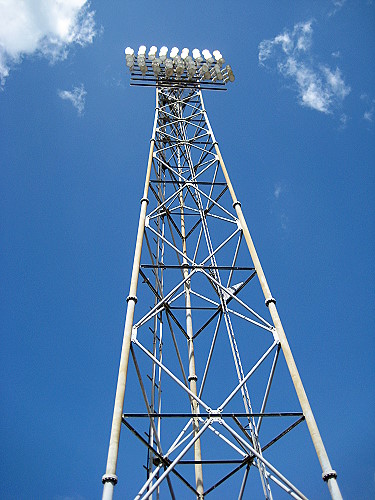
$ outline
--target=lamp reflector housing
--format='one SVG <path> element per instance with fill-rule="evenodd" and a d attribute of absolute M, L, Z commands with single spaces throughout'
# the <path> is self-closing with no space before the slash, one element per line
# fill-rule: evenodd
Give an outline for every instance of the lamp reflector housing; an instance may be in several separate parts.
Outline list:
<path fill-rule="evenodd" d="M 151 46 L 153 47 L 150 47 L 148 54 L 149 59 L 152 60 L 156 57 L 157 51 L 157 47 L 155 46 Z"/>
<path fill-rule="evenodd" d="M 181 54 L 182 59 L 186 59 L 188 57 L 189 53 L 189 49 L 187 48 L 183 48 Z"/>
<path fill-rule="evenodd" d="M 192 54 L 194 59 L 196 60 L 201 58 L 201 54 L 199 50 L 200 49 L 195 48 L 194 50 L 193 48 Z"/>
<path fill-rule="evenodd" d="M 230 82 L 234 82 L 235 78 L 233 71 L 230 65 L 228 64 L 225 69 L 226 69 L 228 76 L 228 78 Z"/>
<path fill-rule="evenodd" d="M 201 50 L 194 48 L 191 52 L 191 56 L 189 50 L 186 46 L 180 52 L 178 47 L 174 46 L 169 51 L 167 46 L 163 46 L 159 49 L 154 45 L 147 49 L 145 45 L 140 45 L 136 54 L 131 47 L 125 47 L 125 53 L 126 65 L 129 69 L 132 75 L 132 85 L 154 86 L 156 81 L 156 85 L 166 86 L 173 85 L 180 87 L 194 88 L 202 82 L 202 88 L 211 89 L 210 82 L 216 84 L 212 89 L 216 90 L 223 89 L 225 83 L 234 81 L 235 79 L 232 69 L 229 65 L 224 66 L 225 61 L 220 51 L 215 49 L 212 53 L 207 49 Z M 140 76 L 149 78 L 141 84 L 135 81 L 143 79 L 138 77 Z"/>
<path fill-rule="evenodd" d="M 173 64 L 173 60 L 169 58 L 166 58 L 164 63 L 166 76 L 169 77 L 173 76 L 174 68 Z"/>
<path fill-rule="evenodd" d="M 161 48 L 159 52 L 159 58 L 160 58 L 162 62 L 166 59 L 168 51 L 168 47 L 164 46 L 162 47 Z"/>
<path fill-rule="evenodd" d="M 172 59 L 176 57 L 178 55 L 179 49 L 177 47 L 173 47 L 170 52 L 170 56 Z"/>

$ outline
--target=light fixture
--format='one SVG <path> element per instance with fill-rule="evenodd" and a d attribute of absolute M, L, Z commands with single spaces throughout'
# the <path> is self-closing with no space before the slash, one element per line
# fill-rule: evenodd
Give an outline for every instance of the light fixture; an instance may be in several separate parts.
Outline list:
<path fill-rule="evenodd" d="M 191 56 L 187 56 L 185 59 L 185 63 L 187 70 L 188 75 L 190 79 L 194 77 L 195 76 L 197 67 L 195 62 Z"/>
<path fill-rule="evenodd" d="M 161 47 L 161 48 L 159 52 L 159 56 L 162 62 L 163 61 L 166 59 L 168 51 L 168 47 L 165 46 Z"/>
<path fill-rule="evenodd" d="M 152 66 L 153 72 L 156 78 L 157 77 L 158 77 L 161 71 L 161 67 L 160 66 L 161 62 L 160 58 L 155 57 L 153 61 L 152 62 Z"/>
<path fill-rule="evenodd" d="M 177 76 L 179 77 L 183 74 L 185 70 L 185 66 L 184 62 L 180 56 L 176 56 L 174 60 L 176 71 Z"/>
<path fill-rule="evenodd" d="M 131 47 L 126 47 L 125 52 L 126 65 L 134 77 L 141 75 L 151 77 L 150 82 L 161 81 L 190 81 L 189 87 L 196 84 L 212 82 L 222 86 L 229 81 L 233 82 L 235 79 L 232 69 L 229 64 L 224 67 L 225 61 L 220 51 L 215 49 L 212 53 L 207 49 L 201 50 L 194 48 L 191 52 L 191 56 L 189 49 L 185 46 L 179 54 L 179 48 L 174 46 L 169 52 L 167 46 L 162 46 L 158 53 L 158 48 L 154 45 L 149 48 L 148 53 L 145 45 L 140 45 L 136 54 Z"/>
<path fill-rule="evenodd" d="M 220 51 L 216 50 L 212 52 L 215 59 L 221 68 L 225 62 L 225 61 Z"/>
<path fill-rule="evenodd" d="M 183 48 L 181 52 L 181 55 L 182 59 L 186 59 L 188 57 L 189 53 L 189 49 L 187 48 Z"/>
<path fill-rule="evenodd" d="M 164 62 L 166 76 L 169 78 L 173 76 L 174 68 L 173 64 L 173 60 L 169 58 L 166 58 Z"/>
<path fill-rule="evenodd" d="M 226 69 L 228 76 L 230 82 L 234 82 L 235 78 L 233 71 L 230 65 L 228 64 L 225 69 Z"/>
<path fill-rule="evenodd" d="M 133 69 L 135 60 L 134 51 L 132 48 L 128 47 L 125 50 L 125 54 L 126 64 L 127 66 L 130 70 L 131 72 Z"/>
<path fill-rule="evenodd" d="M 177 47 L 173 47 L 170 52 L 170 56 L 173 60 L 178 54 L 179 50 Z"/>
<path fill-rule="evenodd" d="M 222 79 L 223 81 L 223 76 L 219 65 L 217 62 L 214 66 L 214 78 L 221 81 Z"/>
<path fill-rule="evenodd" d="M 156 46 L 152 46 L 149 51 L 148 54 L 149 59 L 151 60 L 155 59 L 157 52 L 157 48 Z"/>
<path fill-rule="evenodd" d="M 215 60 L 212 56 L 212 55 L 209 50 L 205 49 L 202 52 L 202 54 L 209 65 L 213 64 L 215 61 Z"/>
<path fill-rule="evenodd" d="M 192 53 L 193 57 L 195 60 L 202 59 L 201 57 L 201 53 L 200 53 L 199 49 L 195 48 L 196 49 L 193 49 Z"/>
<path fill-rule="evenodd" d="M 200 68 L 200 73 L 203 79 L 208 80 L 212 79 L 211 78 L 211 74 L 210 73 L 208 64 L 205 61 Z"/>
<path fill-rule="evenodd" d="M 146 57 L 146 46 L 142 45 L 141 45 L 138 50 L 137 61 L 138 66 L 143 76 L 145 76 L 146 72 L 147 72 Z"/>

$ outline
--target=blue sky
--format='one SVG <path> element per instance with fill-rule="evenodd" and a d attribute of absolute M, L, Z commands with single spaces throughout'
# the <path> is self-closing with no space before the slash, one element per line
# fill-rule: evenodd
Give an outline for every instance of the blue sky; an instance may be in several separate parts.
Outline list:
<path fill-rule="evenodd" d="M 123 54 L 125 46 L 158 45 L 219 49 L 232 66 L 237 79 L 227 92 L 205 94 L 206 109 L 249 225 L 329 455 L 345 498 L 369 498 L 375 496 L 374 417 L 374 235 L 375 4 L 368 0 L 235 2 L 110 2 L 74 0 L 63 2 L 2 1 L 0 8 L 0 42 L 1 282 L 2 347 L 1 352 L 1 498 L 89 499 L 101 497 L 101 476 L 104 472 L 133 251 L 153 117 L 154 91 L 130 87 Z M 327 497 L 314 456 L 304 484 L 311 498 Z"/>

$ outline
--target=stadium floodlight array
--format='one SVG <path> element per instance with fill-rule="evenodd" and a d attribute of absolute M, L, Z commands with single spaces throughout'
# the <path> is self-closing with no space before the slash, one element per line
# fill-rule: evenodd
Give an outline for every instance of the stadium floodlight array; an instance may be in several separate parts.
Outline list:
<path fill-rule="evenodd" d="M 211 53 L 208 49 L 200 50 L 196 48 L 192 50 L 191 55 L 188 48 L 183 48 L 180 53 L 179 47 L 174 47 L 169 51 L 168 47 L 162 46 L 158 52 L 157 46 L 151 46 L 148 51 L 145 45 L 140 45 L 136 56 L 134 49 L 127 47 L 125 51 L 126 64 L 131 74 L 133 85 L 175 85 L 190 86 L 200 84 L 208 89 L 207 84 L 215 85 L 213 88 L 225 87 L 226 82 L 233 82 L 235 79 L 233 71 L 229 64 L 225 64 L 225 60 L 219 50 L 215 50 Z"/>

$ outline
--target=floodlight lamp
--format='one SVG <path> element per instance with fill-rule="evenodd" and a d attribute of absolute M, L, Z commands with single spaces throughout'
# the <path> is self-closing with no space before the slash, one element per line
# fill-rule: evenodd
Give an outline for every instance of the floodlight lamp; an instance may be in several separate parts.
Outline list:
<path fill-rule="evenodd" d="M 138 56 L 145 55 L 146 51 L 146 46 L 142 45 L 141 45 L 138 50 Z"/>
<path fill-rule="evenodd" d="M 233 71 L 230 65 L 227 65 L 225 69 L 226 69 L 229 81 L 232 82 L 234 82 L 235 78 Z"/>
<path fill-rule="evenodd" d="M 195 48 L 194 50 L 193 48 L 192 54 L 194 59 L 196 60 L 201 58 L 201 54 L 199 50 L 200 49 Z"/>
<path fill-rule="evenodd" d="M 213 55 L 216 61 L 219 61 L 220 58 L 222 58 L 222 56 L 220 52 L 221 51 L 216 50 L 214 52 L 213 50 Z"/>
<path fill-rule="evenodd" d="M 208 64 L 205 61 L 200 68 L 200 73 L 202 77 L 206 80 L 210 80 L 211 79 L 211 75 L 210 73 Z"/>
<path fill-rule="evenodd" d="M 189 53 L 189 49 L 187 48 L 183 48 L 181 54 L 182 59 L 184 59 L 184 60 L 188 57 Z"/>
<path fill-rule="evenodd" d="M 221 71 L 220 68 L 219 64 L 218 63 L 214 65 L 214 73 L 215 77 L 219 80 L 223 80 L 223 76 Z"/>
<path fill-rule="evenodd" d="M 156 46 L 152 46 L 149 51 L 148 53 L 148 57 L 152 60 L 156 57 L 157 49 L 157 47 Z"/>
<path fill-rule="evenodd" d="M 205 49 L 202 53 L 208 64 L 211 65 L 215 63 L 215 59 L 212 56 L 212 55 L 209 50 Z"/>
<path fill-rule="evenodd" d="M 126 65 L 129 69 L 131 72 L 133 69 L 135 60 L 134 51 L 132 48 L 128 47 L 125 49 L 125 53 Z"/>
<path fill-rule="evenodd" d="M 138 55 L 137 60 L 138 65 L 141 72 L 144 77 L 147 71 L 146 60 L 145 55 L 141 54 L 142 55 Z"/>
<path fill-rule="evenodd" d="M 168 51 L 168 47 L 165 46 L 161 47 L 161 48 L 159 52 L 159 56 L 162 62 L 163 61 L 166 59 Z"/>
<path fill-rule="evenodd" d="M 134 60 L 134 55 L 126 55 L 126 65 L 129 69 L 131 71 L 133 70 L 135 59 Z"/>
<path fill-rule="evenodd" d="M 185 68 L 184 62 L 180 56 L 176 56 L 175 60 L 174 58 L 175 63 L 176 71 L 177 76 L 181 76 L 184 72 Z"/>
<path fill-rule="evenodd" d="M 168 58 L 167 58 L 164 63 L 165 67 L 165 72 L 167 77 L 169 77 L 173 76 L 174 66 L 173 68 L 173 63 L 172 59 Z"/>
<path fill-rule="evenodd" d="M 178 54 L 179 50 L 177 47 L 173 47 L 170 52 L 170 56 L 173 60 Z"/>
<path fill-rule="evenodd" d="M 153 72 L 157 78 L 161 71 L 160 65 L 161 61 L 159 58 L 155 58 L 152 62 L 152 66 Z"/>
<path fill-rule="evenodd" d="M 220 68 L 222 67 L 225 62 L 225 61 L 220 51 L 216 50 L 214 52 L 213 50 L 213 55 L 217 63 L 219 64 Z"/>

